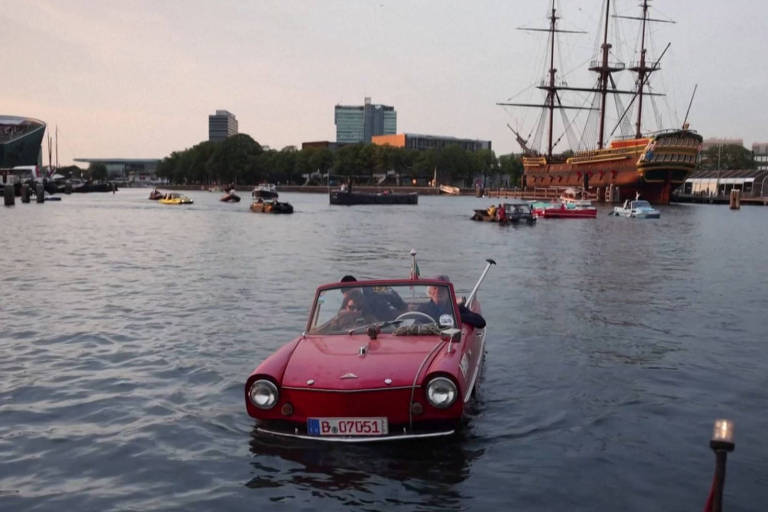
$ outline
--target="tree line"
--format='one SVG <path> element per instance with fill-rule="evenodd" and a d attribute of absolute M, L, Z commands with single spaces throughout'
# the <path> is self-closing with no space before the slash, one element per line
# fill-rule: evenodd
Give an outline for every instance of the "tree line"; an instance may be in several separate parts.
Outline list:
<path fill-rule="evenodd" d="M 698 168 L 702 170 L 725 170 L 748 169 L 755 169 L 756 165 L 753 152 L 739 144 L 721 144 L 711 146 L 701 152 L 699 165 Z"/>
<path fill-rule="evenodd" d="M 372 180 L 374 174 L 384 174 L 391 171 L 400 175 L 401 183 L 417 183 L 422 186 L 437 174 L 438 183 L 471 187 L 477 177 L 484 179 L 484 186 L 511 186 L 519 184 L 522 168 L 521 157 L 512 154 L 497 157 L 492 150 L 466 151 L 457 145 L 423 151 L 370 144 L 345 145 L 335 150 L 327 148 L 313 148 L 297 149 L 291 146 L 279 150 L 265 149 L 247 134 L 238 134 L 221 141 L 204 141 L 186 150 L 174 152 L 158 164 L 157 175 L 174 184 L 253 184 L 264 182 L 287 184 L 304 184 L 309 176 L 311 184 L 325 184 L 326 175 L 337 181 L 351 180 L 361 183 Z"/>
<path fill-rule="evenodd" d="M 519 186 L 523 170 L 521 156 L 512 154 L 497 157 L 492 150 L 466 151 L 457 145 L 423 151 L 370 144 L 346 145 L 334 151 L 328 148 L 308 148 L 299 150 L 292 146 L 279 150 L 265 149 L 247 134 L 238 134 L 221 141 L 204 141 L 186 150 L 174 152 L 160 162 L 156 174 L 174 184 L 210 185 L 235 183 L 254 184 L 265 182 L 288 184 L 305 184 L 305 175 L 310 175 L 310 184 L 326 184 L 324 176 L 331 175 L 335 181 L 343 181 L 349 178 L 360 183 L 371 180 L 374 174 L 381 174 L 393 171 L 401 176 L 401 183 L 411 183 L 415 179 L 419 185 L 424 185 L 437 174 L 438 183 L 461 186 L 473 186 L 477 178 L 481 178 L 485 187 Z M 737 144 L 712 145 L 701 153 L 698 169 L 707 170 L 756 169 L 753 152 Z M 56 172 L 68 178 L 78 178 L 86 180 L 107 180 L 107 167 L 102 163 L 93 163 L 85 170 L 75 165 L 59 168 Z"/>

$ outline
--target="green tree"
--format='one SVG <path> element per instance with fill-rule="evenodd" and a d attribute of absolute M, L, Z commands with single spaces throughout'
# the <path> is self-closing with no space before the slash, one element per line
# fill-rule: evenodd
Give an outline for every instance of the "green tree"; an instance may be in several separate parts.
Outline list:
<path fill-rule="evenodd" d="M 206 165 L 210 175 L 220 183 L 237 183 L 241 177 L 247 173 L 253 157 L 260 155 L 263 151 L 260 145 L 247 134 L 238 134 L 229 137 L 218 143 L 208 159 Z"/>
<path fill-rule="evenodd" d="M 523 172 L 522 158 L 518 155 L 512 154 L 504 155 L 499 157 L 499 174 L 509 176 L 509 183 L 514 186 L 521 186 L 521 179 Z"/>
<path fill-rule="evenodd" d="M 700 169 L 709 170 L 755 169 L 756 165 L 753 155 L 751 151 L 738 144 L 722 144 L 709 147 L 701 153 Z"/>

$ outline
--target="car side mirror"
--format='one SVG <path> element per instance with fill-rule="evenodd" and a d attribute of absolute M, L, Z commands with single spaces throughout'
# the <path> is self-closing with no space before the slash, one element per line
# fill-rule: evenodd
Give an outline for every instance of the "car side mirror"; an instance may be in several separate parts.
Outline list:
<path fill-rule="evenodd" d="M 461 339 L 461 330 L 454 327 L 454 328 L 445 329 L 441 331 L 441 339 L 448 342 L 448 353 L 452 352 L 452 343 L 460 343 Z"/>

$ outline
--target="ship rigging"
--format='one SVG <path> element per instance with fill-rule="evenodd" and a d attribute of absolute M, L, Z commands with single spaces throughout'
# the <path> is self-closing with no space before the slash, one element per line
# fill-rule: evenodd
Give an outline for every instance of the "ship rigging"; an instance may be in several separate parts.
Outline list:
<path fill-rule="evenodd" d="M 558 34 L 579 34 L 585 32 L 563 29 L 558 26 L 559 14 L 553 0 L 548 15 L 548 28 L 520 28 L 524 30 L 549 33 L 547 57 L 549 67 L 546 79 L 535 87 L 545 92 L 544 102 L 540 103 L 500 102 L 500 106 L 542 109 L 537 126 L 527 138 L 508 124 L 524 151 L 524 186 L 580 186 L 585 189 L 593 188 L 606 199 L 606 189 L 610 194 L 610 200 L 621 200 L 622 196 L 641 194 L 648 199 L 665 203 L 669 201 L 671 188 L 683 182 L 696 164 L 701 137 L 686 127 L 654 133 L 643 133 L 643 99 L 663 95 L 652 90 L 649 84 L 650 76 L 660 69 L 659 62 L 670 45 L 654 60 L 646 54 L 648 23 L 671 21 L 649 17 L 649 0 L 643 0 L 641 16 L 612 15 L 618 19 L 641 21 L 639 60 L 627 68 L 623 62 L 611 59 L 613 45 L 609 41 L 610 0 L 605 0 L 601 22 L 602 42 L 598 55 L 587 68 L 598 76 L 593 87 L 572 86 L 559 78 L 555 63 L 555 42 Z M 580 151 L 574 154 L 556 154 L 554 150 L 564 135 L 569 137 L 573 121 L 568 120 L 565 111 L 588 111 L 587 121 L 579 143 L 571 147 Z M 590 93 L 593 99 L 589 104 L 579 105 L 567 104 L 562 101 L 561 91 Z M 620 89 L 613 75 L 626 69 L 636 73 L 635 87 L 630 90 Z M 615 128 L 608 133 L 606 111 L 608 96 L 613 96 L 616 103 L 618 120 Z M 563 135 L 554 140 L 554 114 L 557 109 L 563 117 Z M 632 135 L 626 115 L 633 103 L 637 105 L 634 131 Z M 623 133 L 608 144 L 607 140 L 619 127 Z M 547 133 L 545 151 L 539 149 L 545 128 Z M 621 102 L 622 97 L 631 96 L 626 110 Z"/>

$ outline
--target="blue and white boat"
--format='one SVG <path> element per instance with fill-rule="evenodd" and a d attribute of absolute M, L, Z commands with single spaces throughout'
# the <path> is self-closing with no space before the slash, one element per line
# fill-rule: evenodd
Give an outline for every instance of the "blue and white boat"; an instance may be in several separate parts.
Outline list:
<path fill-rule="evenodd" d="M 613 215 L 619 216 L 639 218 L 660 218 L 660 211 L 652 207 L 648 201 L 636 199 L 637 200 L 626 200 L 623 206 L 616 206 L 613 211 Z"/>

